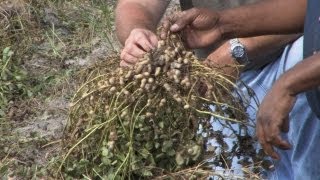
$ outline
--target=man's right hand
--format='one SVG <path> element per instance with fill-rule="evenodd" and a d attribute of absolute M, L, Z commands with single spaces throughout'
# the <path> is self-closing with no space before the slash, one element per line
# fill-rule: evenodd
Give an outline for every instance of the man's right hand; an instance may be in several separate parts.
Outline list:
<path fill-rule="evenodd" d="M 220 16 L 217 12 L 202 8 L 192 8 L 192 9 L 178 13 L 169 19 L 173 25 L 169 28 L 173 32 L 184 31 L 184 38 L 187 44 L 191 48 L 203 48 L 215 43 L 220 43 L 222 40 L 221 31 L 218 26 Z"/>
<path fill-rule="evenodd" d="M 129 36 L 125 42 L 124 48 L 123 49 L 121 53 L 121 60 L 120 65 L 123 66 L 132 66 L 137 62 L 139 58 L 143 57 L 145 53 L 150 51 L 156 48 L 157 47 L 158 39 L 157 37 L 151 30 L 137 28 L 132 30 Z"/>

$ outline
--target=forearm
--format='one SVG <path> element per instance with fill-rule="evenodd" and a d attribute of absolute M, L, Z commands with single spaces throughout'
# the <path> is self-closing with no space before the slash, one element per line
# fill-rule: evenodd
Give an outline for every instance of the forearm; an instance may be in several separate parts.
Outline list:
<path fill-rule="evenodd" d="M 249 69 L 254 68 L 258 68 L 275 60 L 281 53 L 284 47 L 288 44 L 294 41 L 299 38 L 302 34 L 291 34 L 289 35 L 269 35 L 253 37 L 245 38 L 240 38 L 240 42 L 243 43 L 246 48 L 250 62 Z"/>
<path fill-rule="evenodd" d="M 247 53 L 249 59 L 251 63 L 244 69 L 249 69 L 258 68 L 275 60 L 277 56 L 281 53 L 283 48 L 289 43 L 297 39 L 301 35 L 295 34 L 291 35 L 270 35 L 254 37 L 244 38 L 240 38 L 239 41 L 245 46 Z M 224 66 L 229 64 L 232 67 L 238 63 L 232 57 L 230 51 L 230 42 L 225 42 L 224 44 L 212 52 L 208 57 L 213 63 Z M 234 70 L 228 70 L 232 72 Z"/>
<path fill-rule="evenodd" d="M 223 11 L 219 12 L 220 16 L 218 24 L 218 27 L 224 39 L 228 39 L 236 37 L 249 37 L 270 34 L 280 34 L 299 33 L 303 31 L 303 27 L 305 14 L 306 10 L 306 0 L 266 0 L 255 4 L 244 6 L 237 8 Z"/>
<path fill-rule="evenodd" d="M 279 83 L 277 84 L 283 84 L 284 88 L 285 88 L 289 91 L 291 95 L 296 95 L 302 92 L 315 88 L 315 87 L 320 86 L 320 54 L 318 53 L 306 59 L 305 59 L 288 71 L 281 76 L 277 82 Z"/>
<path fill-rule="evenodd" d="M 158 24 L 167 6 L 169 1 L 164 0 L 158 1 L 142 0 L 120 0 L 117 6 L 116 11 L 116 30 L 119 41 L 123 44 L 133 29 L 138 28 L 146 29 L 150 30 L 155 31 Z"/>

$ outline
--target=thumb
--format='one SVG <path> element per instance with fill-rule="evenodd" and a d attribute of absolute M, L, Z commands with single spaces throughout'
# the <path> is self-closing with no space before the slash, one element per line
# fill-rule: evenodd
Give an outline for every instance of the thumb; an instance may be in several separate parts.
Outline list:
<path fill-rule="evenodd" d="M 167 16 L 166 19 L 165 17 L 162 23 L 162 26 L 160 34 L 161 39 L 165 39 L 168 34 L 168 33 L 170 26 L 170 20 Z"/>

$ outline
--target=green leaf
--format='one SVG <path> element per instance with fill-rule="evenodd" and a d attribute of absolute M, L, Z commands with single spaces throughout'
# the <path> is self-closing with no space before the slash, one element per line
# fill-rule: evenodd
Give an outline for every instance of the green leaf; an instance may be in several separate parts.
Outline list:
<path fill-rule="evenodd" d="M 1 117 L 5 116 L 5 112 L 1 109 L 0 110 L 0 117 Z"/>
<path fill-rule="evenodd" d="M 112 173 L 108 174 L 107 175 L 105 178 L 106 179 L 115 179 L 115 175 L 112 171 Z"/>
<path fill-rule="evenodd" d="M 161 145 L 157 142 L 155 142 L 155 147 L 157 150 L 160 146 Z"/>
<path fill-rule="evenodd" d="M 155 156 L 157 157 L 154 158 L 159 159 L 161 159 L 166 156 L 165 155 L 164 153 L 161 153 Z"/>
<path fill-rule="evenodd" d="M 173 145 L 172 141 L 168 140 L 169 141 L 164 141 L 162 147 L 162 152 L 167 152 L 171 149 Z"/>
<path fill-rule="evenodd" d="M 7 60 L 8 55 L 10 50 L 10 47 L 6 47 L 3 51 L 3 58 L 2 59 L 3 61 Z"/>
<path fill-rule="evenodd" d="M 14 53 L 14 52 L 10 50 L 8 53 L 8 57 L 11 57 Z"/>
<path fill-rule="evenodd" d="M 174 149 L 171 149 L 166 153 L 170 156 L 174 156 L 176 153 Z"/>
<path fill-rule="evenodd" d="M 5 166 L 4 164 L 1 168 L 0 166 L 0 173 L 1 175 L 5 174 L 8 170 L 9 169 L 9 165 L 7 163 Z"/>
<path fill-rule="evenodd" d="M 145 144 L 145 148 L 148 150 L 152 150 L 153 146 L 153 143 L 152 142 L 148 142 Z"/>
<path fill-rule="evenodd" d="M 105 157 L 104 156 L 101 160 L 103 164 L 107 166 L 111 165 L 111 160 L 109 158 Z"/>
<path fill-rule="evenodd" d="M 1 79 L 5 81 L 9 80 L 8 79 L 8 76 L 6 72 L 7 71 L 2 71 L 1 74 Z"/>
<path fill-rule="evenodd" d="M 144 177 L 148 177 L 153 176 L 152 172 L 151 171 L 146 169 L 142 169 L 141 172 Z"/>
<path fill-rule="evenodd" d="M 16 75 L 15 78 L 17 81 L 21 81 L 22 80 L 22 76 L 18 75 Z"/>
<path fill-rule="evenodd" d="M 177 153 L 175 160 L 178 165 L 181 166 L 183 165 L 185 161 L 184 160 L 184 159 L 180 153 Z"/>
<path fill-rule="evenodd" d="M 27 95 L 28 97 L 32 97 L 33 96 L 33 92 L 29 90 L 27 90 Z"/>
<path fill-rule="evenodd" d="M 161 136 L 160 134 L 160 139 L 168 139 L 169 138 L 168 135 L 164 134 L 162 134 Z"/>
<path fill-rule="evenodd" d="M 142 157 L 147 158 L 149 156 L 150 152 L 146 149 L 141 149 L 143 150 L 139 151 L 142 156 Z"/>
<path fill-rule="evenodd" d="M 104 147 L 102 147 L 102 156 L 107 157 L 109 156 L 109 152 L 108 148 Z"/>
<path fill-rule="evenodd" d="M 3 50 L 3 54 L 8 54 L 9 50 L 10 52 L 10 47 L 7 47 Z"/>
<path fill-rule="evenodd" d="M 159 126 L 162 130 L 164 127 L 164 122 L 162 121 L 158 123 Z"/>
<path fill-rule="evenodd" d="M 150 161 L 150 166 L 156 166 L 156 163 L 154 159 L 152 154 L 150 154 L 148 158 L 149 163 Z"/>
<path fill-rule="evenodd" d="M 136 170 L 140 168 L 137 164 L 138 163 L 132 163 L 131 166 L 131 168 L 133 171 Z"/>
<path fill-rule="evenodd" d="M 85 159 L 81 159 L 79 162 L 79 165 L 86 165 L 90 162 L 89 161 Z"/>

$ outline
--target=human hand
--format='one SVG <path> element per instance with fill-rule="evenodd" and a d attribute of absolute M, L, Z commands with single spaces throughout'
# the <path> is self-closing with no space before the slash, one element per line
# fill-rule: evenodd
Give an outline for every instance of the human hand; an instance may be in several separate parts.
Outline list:
<path fill-rule="evenodd" d="M 190 48 L 202 48 L 221 41 L 222 39 L 221 32 L 218 27 L 219 15 L 217 12 L 202 8 L 192 8 L 192 9 L 178 13 L 171 17 L 170 18 L 171 24 L 170 31 L 175 32 L 184 31 L 183 35 L 185 41 Z"/>
<path fill-rule="evenodd" d="M 121 60 L 120 65 L 123 66 L 131 66 L 135 64 L 138 60 L 138 58 L 142 58 L 145 53 L 150 51 L 156 47 L 157 45 L 158 39 L 156 35 L 151 31 L 146 29 L 141 29 L 137 28 L 132 30 L 129 36 L 125 42 L 125 44 L 120 56 Z"/>
<path fill-rule="evenodd" d="M 291 145 L 287 141 L 282 138 L 280 133 L 283 132 L 287 133 L 289 130 L 289 114 L 295 104 L 296 98 L 289 90 L 285 88 L 284 83 L 279 79 L 267 94 L 261 104 L 257 115 L 257 119 L 256 132 L 258 139 L 264 150 L 266 154 L 270 156 L 275 159 L 280 159 L 280 156 L 275 152 L 274 147 L 278 147 L 278 148 L 286 150 L 291 148 Z"/>

